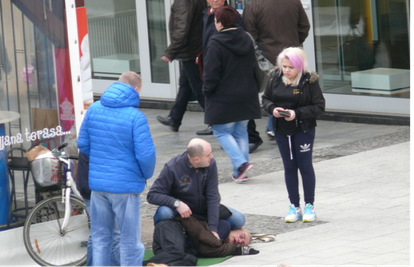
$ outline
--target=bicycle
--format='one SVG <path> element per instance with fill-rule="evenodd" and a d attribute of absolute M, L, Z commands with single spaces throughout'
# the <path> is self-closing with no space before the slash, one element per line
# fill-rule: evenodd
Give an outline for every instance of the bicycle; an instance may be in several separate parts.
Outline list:
<path fill-rule="evenodd" d="M 52 150 L 53 155 L 59 160 L 59 173 L 62 190 L 62 194 L 50 197 L 39 202 L 30 212 L 25 222 L 23 230 L 24 234 L 24 244 L 31 258 L 37 263 L 44 266 L 49 265 L 72 265 L 72 266 L 85 264 L 87 252 L 87 243 L 90 233 L 90 222 L 86 207 L 73 179 L 70 171 L 71 161 L 76 158 L 67 156 L 62 149 L 67 146 L 67 142 L 57 148 Z"/>

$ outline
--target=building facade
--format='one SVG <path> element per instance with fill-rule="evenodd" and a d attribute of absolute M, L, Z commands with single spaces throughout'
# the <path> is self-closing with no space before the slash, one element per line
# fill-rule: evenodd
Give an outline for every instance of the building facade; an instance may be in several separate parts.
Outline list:
<path fill-rule="evenodd" d="M 409 0 L 301 0 L 311 23 L 311 31 L 303 46 L 310 60 L 311 68 L 317 71 L 320 76 L 321 86 L 327 101 L 327 110 L 363 113 L 374 113 L 398 115 L 409 115 L 410 89 L 410 79 Z M 140 73 L 144 81 L 143 98 L 155 100 L 173 100 L 177 92 L 178 62 L 166 63 L 160 60 L 169 42 L 168 29 L 168 22 L 170 7 L 174 0 L 125 0 L 121 1 L 109 0 L 86 0 L 85 4 L 87 9 L 92 63 L 93 91 L 98 94 L 103 92 L 113 79 L 125 70 L 132 70 Z M 230 0 L 229 3 L 241 12 L 249 0 Z"/>
<path fill-rule="evenodd" d="M 0 0 L 0 110 L 19 112 L 21 119 L 8 123 L 7 134 L 10 138 L 18 134 L 31 133 L 46 128 L 61 126 L 64 132 L 73 132 L 79 125 L 74 122 L 77 118 L 81 121 L 83 107 L 90 103 L 92 92 L 99 95 L 125 70 L 137 71 L 143 78 L 142 98 L 157 101 L 174 100 L 177 93 L 179 70 L 178 62 L 167 63 L 160 60 L 169 42 L 168 21 L 173 0 L 66 0 Z M 409 0 L 301 0 L 311 23 L 311 31 L 303 46 L 308 56 L 312 69 L 318 72 L 322 89 L 327 101 L 327 110 L 349 112 L 409 116 L 410 110 L 410 49 Z M 240 13 L 249 0 L 228 0 Z M 56 119 L 39 119 L 42 115 L 52 113 Z M 82 11 L 73 15 L 73 7 Z"/>

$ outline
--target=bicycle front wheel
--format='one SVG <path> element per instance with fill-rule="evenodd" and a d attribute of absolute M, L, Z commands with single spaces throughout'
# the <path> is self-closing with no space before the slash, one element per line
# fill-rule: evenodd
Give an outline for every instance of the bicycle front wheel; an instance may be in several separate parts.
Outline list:
<path fill-rule="evenodd" d="M 72 195 L 70 198 L 70 207 L 71 211 L 69 220 L 65 229 L 60 229 L 64 219 L 65 209 L 65 203 L 62 203 L 62 196 L 56 196 L 43 200 L 34 207 L 26 219 L 24 226 L 24 243 L 27 250 L 32 259 L 39 264 L 44 266 L 49 265 L 54 265 L 58 266 L 65 265 L 82 265 L 86 262 L 87 248 L 87 243 L 90 234 L 89 219 L 84 202 L 79 198 Z"/>

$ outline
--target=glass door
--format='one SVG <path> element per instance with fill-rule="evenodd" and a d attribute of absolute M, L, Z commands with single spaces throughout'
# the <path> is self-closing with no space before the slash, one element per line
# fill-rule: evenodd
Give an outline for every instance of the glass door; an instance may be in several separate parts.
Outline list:
<path fill-rule="evenodd" d="M 410 82 L 410 71 L 409 56 L 410 52 L 409 31 L 409 6 L 408 1 L 402 0 L 313 0 L 312 5 L 313 16 L 312 25 L 314 33 L 317 70 L 321 78 L 320 83 L 328 100 L 326 104 L 336 109 L 358 110 L 362 111 L 368 109 L 373 112 L 382 112 L 385 105 L 392 108 L 386 112 L 409 114 Z"/>
<path fill-rule="evenodd" d="M 167 46 L 167 15 L 170 5 L 170 1 L 158 0 L 139 1 L 135 0 L 125 0 L 121 1 L 111 0 L 89 0 L 84 2 L 87 9 L 88 23 L 90 38 L 90 50 L 92 61 L 93 92 L 100 94 L 125 71 L 134 71 L 141 75 L 143 83 L 142 97 L 155 98 L 175 98 L 175 86 L 170 81 L 175 79 L 175 64 L 168 64 L 159 60 Z"/>

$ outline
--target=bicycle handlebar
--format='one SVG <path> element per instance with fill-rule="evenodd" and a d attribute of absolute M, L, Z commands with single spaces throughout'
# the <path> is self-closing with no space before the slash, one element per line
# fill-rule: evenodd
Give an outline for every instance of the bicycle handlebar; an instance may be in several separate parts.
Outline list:
<path fill-rule="evenodd" d="M 68 143 L 63 143 L 63 144 L 52 150 L 52 154 L 53 153 L 55 157 L 59 159 L 59 156 L 57 154 L 58 151 L 62 151 L 64 148 L 68 146 Z M 69 159 L 78 160 L 78 157 L 76 156 L 69 156 L 65 154 L 65 155 L 60 156 L 63 158 Z"/>
<path fill-rule="evenodd" d="M 57 150 L 60 151 L 64 148 L 68 146 L 68 143 L 64 143 L 58 147 Z"/>

